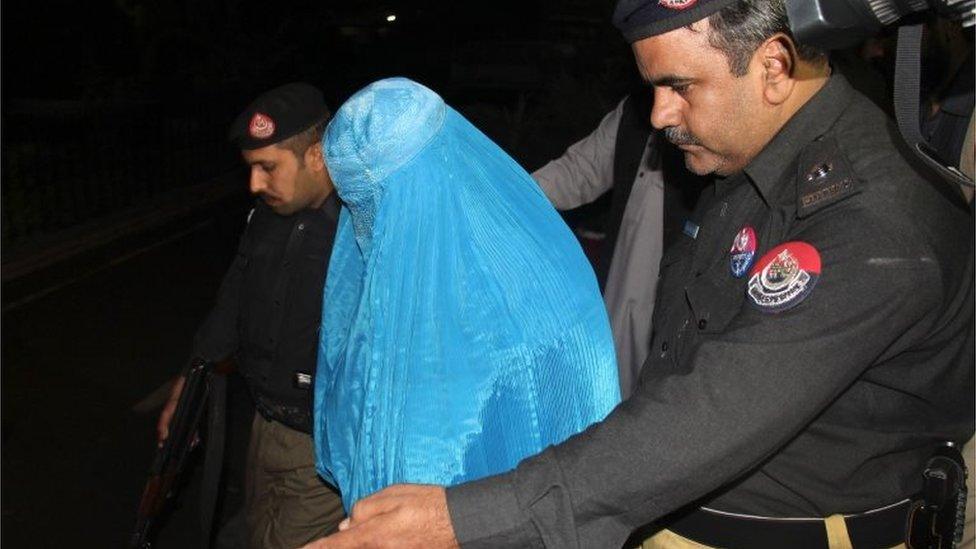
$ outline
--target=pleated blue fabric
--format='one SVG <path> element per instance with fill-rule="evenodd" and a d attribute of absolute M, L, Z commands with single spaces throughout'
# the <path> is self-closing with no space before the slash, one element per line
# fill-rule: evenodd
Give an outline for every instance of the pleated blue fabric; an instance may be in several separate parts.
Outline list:
<path fill-rule="evenodd" d="M 620 400 L 613 346 L 607 316 L 594 276 L 574 236 L 528 174 L 503 151 L 429 89 L 408 79 L 390 78 L 366 86 L 340 107 L 326 131 L 322 146 L 330 174 L 344 204 L 327 276 L 315 393 L 314 431 L 318 472 L 340 489 L 347 510 L 358 500 L 389 485 L 404 482 L 450 485 L 506 471 L 524 458 L 565 439 L 606 416 Z"/>

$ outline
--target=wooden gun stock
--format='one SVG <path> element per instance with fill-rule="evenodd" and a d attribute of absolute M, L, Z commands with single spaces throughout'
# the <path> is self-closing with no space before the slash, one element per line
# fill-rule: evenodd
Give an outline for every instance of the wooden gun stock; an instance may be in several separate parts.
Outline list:
<path fill-rule="evenodd" d="M 140 502 L 137 513 L 136 524 L 130 539 L 129 547 L 133 549 L 150 549 L 156 520 L 166 508 L 166 503 L 175 497 L 177 484 L 193 446 L 194 439 L 205 407 L 211 384 L 211 376 L 216 369 L 213 363 L 200 359 L 194 359 L 186 373 L 186 380 L 170 425 L 170 435 L 156 452 Z"/>

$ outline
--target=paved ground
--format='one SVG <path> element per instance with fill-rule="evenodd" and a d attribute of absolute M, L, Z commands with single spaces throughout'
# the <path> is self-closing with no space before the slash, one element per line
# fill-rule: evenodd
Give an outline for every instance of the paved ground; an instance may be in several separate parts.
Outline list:
<path fill-rule="evenodd" d="M 2 327 L 2 542 L 6 547 L 123 547 L 128 538 L 154 446 L 154 426 L 158 408 L 135 410 L 137 404 L 162 386 L 186 360 L 194 330 L 209 307 L 223 273 L 231 259 L 249 202 L 246 198 L 177 219 L 164 226 L 125 239 L 28 277 L 4 283 Z M 156 547 L 197 547 L 193 483 L 184 494 L 186 502 L 165 524 Z"/>

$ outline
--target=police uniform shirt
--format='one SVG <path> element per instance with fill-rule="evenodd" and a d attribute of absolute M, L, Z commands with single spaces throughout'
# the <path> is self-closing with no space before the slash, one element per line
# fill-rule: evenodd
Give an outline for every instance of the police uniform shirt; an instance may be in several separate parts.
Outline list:
<path fill-rule="evenodd" d="M 815 517 L 862 511 L 893 503 L 920 491 L 922 465 L 942 440 L 968 440 L 974 424 L 972 218 L 946 183 L 924 180 L 895 150 L 896 131 L 882 113 L 836 74 L 780 131 L 744 171 L 706 190 L 679 243 L 665 252 L 649 358 L 635 394 L 616 408 L 605 421 L 521 464 L 514 472 L 447 489 L 448 505 L 457 538 L 464 547 L 618 547 L 633 529 L 690 503 L 730 512 L 777 517 Z"/>
<path fill-rule="evenodd" d="M 282 422 L 295 429 L 310 432 L 311 388 L 296 384 L 296 373 L 313 374 L 315 369 L 324 282 L 338 219 L 338 203 L 333 193 L 319 209 L 306 209 L 289 216 L 278 215 L 262 202 L 257 201 L 240 244 L 238 254 L 221 285 L 216 304 L 196 335 L 193 355 L 220 360 L 236 352 L 240 370 L 262 415 Z"/>

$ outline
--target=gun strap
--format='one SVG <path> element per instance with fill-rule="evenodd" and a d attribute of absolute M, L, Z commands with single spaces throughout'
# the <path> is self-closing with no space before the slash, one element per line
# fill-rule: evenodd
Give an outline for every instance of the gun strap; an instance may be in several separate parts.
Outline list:
<path fill-rule="evenodd" d="M 204 465 L 200 497 L 200 515 L 204 547 L 210 547 L 218 492 L 219 489 L 225 444 L 226 410 L 226 376 L 215 372 L 211 372 L 208 381 L 210 385 L 207 420 L 207 438 L 205 445 Z"/>
<path fill-rule="evenodd" d="M 974 186 L 974 181 L 944 159 L 939 158 L 935 150 L 921 134 L 920 100 L 921 44 L 924 29 L 922 23 L 912 25 L 905 25 L 899 28 L 897 42 L 895 76 L 893 96 L 896 118 L 901 133 L 917 157 L 946 181 L 970 187 Z"/>

